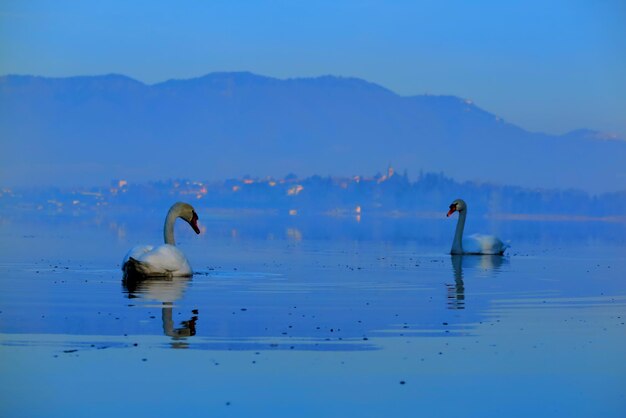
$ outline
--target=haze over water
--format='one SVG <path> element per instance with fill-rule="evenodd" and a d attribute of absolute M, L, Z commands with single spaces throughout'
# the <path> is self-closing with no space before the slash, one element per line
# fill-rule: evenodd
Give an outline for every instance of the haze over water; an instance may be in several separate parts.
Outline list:
<path fill-rule="evenodd" d="M 626 406 L 624 355 L 626 300 L 623 224 L 504 222 L 496 224 L 469 223 L 469 232 L 494 228 L 502 238 L 513 240 L 506 256 L 448 256 L 455 220 L 409 222 L 395 219 L 286 220 L 232 217 L 223 220 L 211 213 L 200 213 L 205 232 L 198 237 L 182 222 L 176 225 L 177 240 L 197 272 L 192 279 L 151 280 L 134 287 L 123 286 L 119 266 L 125 251 L 136 243 L 160 242 L 160 220 L 124 225 L 2 223 L 0 228 L 2 276 L 0 326 L 3 416 L 25 417 L 193 414 L 199 411 L 218 416 L 415 416 L 416 412 L 430 416 L 623 416 Z M 440 240 L 425 232 L 434 225 L 442 231 Z"/>

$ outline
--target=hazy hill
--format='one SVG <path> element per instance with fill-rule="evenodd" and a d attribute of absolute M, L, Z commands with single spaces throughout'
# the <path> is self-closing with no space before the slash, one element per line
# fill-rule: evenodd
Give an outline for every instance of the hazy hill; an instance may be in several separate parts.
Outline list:
<path fill-rule="evenodd" d="M 56 184 L 102 184 L 112 178 L 144 180 L 178 177 L 213 179 L 249 174 L 281 176 L 291 171 L 304 176 L 315 174 L 347 175 L 382 170 L 389 163 L 414 175 L 421 171 L 441 171 L 460 180 L 478 180 L 534 187 L 573 187 L 594 192 L 626 189 L 626 141 L 607 139 L 601 134 L 583 129 L 561 136 L 531 133 L 504 121 L 469 102 L 452 96 L 424 96 L 402 97 L 380 86 L 357 79 L 332 77 L 280 80 L 247 73 L 216 73 L 190 80 L 172 80 L 149 86 L 121 75 L 61 78 L 18 76 L 0 77 L 0 182 L 7 185 Z"/>

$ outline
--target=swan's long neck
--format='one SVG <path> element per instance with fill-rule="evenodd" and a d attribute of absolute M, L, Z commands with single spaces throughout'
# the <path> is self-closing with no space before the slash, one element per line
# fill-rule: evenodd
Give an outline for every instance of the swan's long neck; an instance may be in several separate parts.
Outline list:
<path fill-rule="evenodd" d="M 466 219 L 467 209 L 465 209 L 459 212 L 459 217 L 457 223 L 455 234 L 451 250 L 451 254 L 463 254 L 462 241 L 464 227 Z"/>
<path fill-rule="evenodd" d="M 174 232 L 174 227 L 175 221 L 179 214 L 177 210 L 173 206 L 169 211 L 166 218 L 164 226 L 164 242 L 167 244 L 175 245 Z"/>

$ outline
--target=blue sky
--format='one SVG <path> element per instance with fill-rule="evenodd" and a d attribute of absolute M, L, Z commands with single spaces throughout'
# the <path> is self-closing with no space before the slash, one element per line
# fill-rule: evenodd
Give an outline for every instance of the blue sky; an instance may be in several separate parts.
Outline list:
<path fill-rule="evenodd" d="M 0 3 L 0 74 L 24 74 L 59 76 L 122 73 L 150 84 L 172 78 L 189 78 L 216 71 L 247 71 L 280 78 L 315 76 L 327 74 L 359 77 L 382 85 L 402 95 L 429 94 L 450 94 L 474 100 L 481 107 L 527 129 L 558 134 L 582 127 L 616 133 L 626 139 L 626 20 L 626 1 L 528 1 L 358 1 L 354 0 L 278 1 L 128 1 L 6 0 Z"/>

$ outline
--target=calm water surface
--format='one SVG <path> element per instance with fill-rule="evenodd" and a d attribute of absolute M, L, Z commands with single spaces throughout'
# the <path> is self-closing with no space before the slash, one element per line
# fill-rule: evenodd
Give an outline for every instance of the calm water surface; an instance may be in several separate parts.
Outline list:
<path fill-rule="evenodd" d="M 6 222 L 0 226 L 0 383 L 0 415 L 7 417 L 138 416 L 199 416 L 371 417 L 393 416 L 626 417 L 626 245 L 623 239 L 624 225 L 515 223 L 498 225 L 499 236 L 512 239 L 512 249 L 506 257 L 481 256 L 453 257 L 446 255 L 454 224 L 442 223 L 434 229 L 414 224 L 340 228 L 335 225 L 266 225 L 253 219 L 234 228 L 225 220 L 207 219 L 205 233 L 198 237 L 179 223 L 176 236 L 196 272 L 192 279 L 154 280 L 127 287 L 121 283 L 120 261 L 130 245 L 160 241 L 160 221 L 138 225 L 62 223 L 18 225 Z"/>

